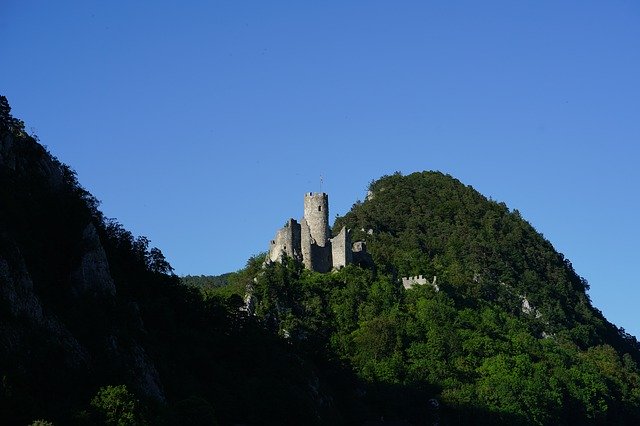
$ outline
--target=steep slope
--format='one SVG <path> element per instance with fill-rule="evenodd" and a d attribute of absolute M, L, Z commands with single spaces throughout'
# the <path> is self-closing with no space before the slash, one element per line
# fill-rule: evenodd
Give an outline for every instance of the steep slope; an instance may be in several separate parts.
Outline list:
<path fill-rule="evenodd" d="M 433 171 L 413 174 L 386 176 L 372 183 L 367 201 L 356 203 L 348 214 L 336 220 L 333 233 L 345 226 L 353 230 L 353 239 L 364 239 L 375 262 L 370 270 L 351 265 L 331 274 L 318 274 L 305 270 L 291 259 L 283 265 L 271 265 L 258 274 L 253 288 L 256 315 L 272 330 L 290 339 L 311 354 L 322 354 L 329 370 L 340 364 L 355 376 L 342 385 L 355 391 L 336 396 L 353 404 L 343 412 L 352 423 L 384 419 L 419 424 L 434 422 L 442 424 L 597 424 L 602 423 L 637 424 L 640 420 L 639 342 L 608 322 L 589 302 L 586 282 L 575 273 L 569 261 L 515 212 L 450 177 Z M 400 278 L 419 275 L 428 276 L 428 283 L 404 289 Z"/>
<path fill-rule="evenodd" d="M 435 172 L 425 172 L 402 176 L 398 174 L 384 177 L 371 184 L 367 202 L 356 204 L 346 216 L 336 221 L 334 230 L 346 225 L 354 230 L 354 238 L 365 238 L 378 266 L 398 277 L 422 274 L 452 288 L 460 295 L 500 302 L 501 306 L 513 313 L 521 312 L 525 303 L 528 310 L 535 311 L 540 332 L 547 335 L 562 333 L 583 347 L 608 343 L 637 357 L 638 345 L 634 338 L 625 334 L 607 321 L 598 310 L 593 308 L 586 292 L 589 284 L 574 271 L 570 262 L 514 210 L 510 211 L 505 204 L 488 200 L 472 188 L 464 185 L 452 177 Z M 362 230 L 371 230 L 370 236 Z"/>
<path fill-rule="evenodd" d="M 96 384 L 119 379 L 129 384 L 143 396 L 158 401 L 164 401 L 164 394 L 157 371 L 139 341 L 126 337 L 141 321 L 135 306 L 125 307 L 118 298 L 106 253 L 99 235 L 105 232 L 103 218 L 96 209 L 97 202 L 78 185 L 73 172 L 54 158 L 35 140 L 25 133 L 22 123 L 11 116 L 6 99 L 2 97 L 2 119 L 0 127 L 0 295 L 2 322 L 0 334 L 0 367 L 3 373 L 1 417 L 6 418 L 61 412 L 80 402 L 75 398 L 84 396 Z M 130 308 L 132 323 L 116 320 L 126 308 Z M 64 402 L 50 397 L 65 393 L 69 396 Z"/>
<path fill-rule="evenodd" d="M 35 138 L 25 133 L 23 123 L 12 116 L 6 98 L 0 96 L 0 424 L 25 425 L 38 418 L 64 425 L 111 424 L 262 424 L 266 423 L 313 424 L 340 418 L 314 365 L 239 309 L 243 300 L 232 292 L 204 298 L 197 289 L 181 284 L 161 252 L 144 237 L 135 237 L 114 220 L 105 218 L 98 209 L 98 201 L 79 185 L 74 172 L 46 151 Z M 254 274 L 261 262 L 251 262 L 247 270 Z M 246 272 L 239 278 L 250 279 Z"/>

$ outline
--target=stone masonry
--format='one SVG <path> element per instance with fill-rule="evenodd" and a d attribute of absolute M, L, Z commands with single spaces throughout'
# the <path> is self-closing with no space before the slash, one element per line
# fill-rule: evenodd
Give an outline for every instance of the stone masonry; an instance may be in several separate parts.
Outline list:
<path fill-rule="evenodd" d="M 343 228 L 337 236 L 331 238 L 329 223 L 328 195 L 324 193 L 306 193 L 304 197 L 304 214 L 299 224 L 295 219 L 289 219 L 283 228 L 277 231 L 276 236 L 271 242 L 267 262 L 281 262 L 285 255 L 303 263 L 306 268 L 318 272 L 328 272 L 334 269 L 339 269 L 353 262 L 354 250 L 359 257 L 367 251 L 364 242 L 356 242 L 352 246 L 349 229 Z"/>
<path fill-rule="evenodd" d="M 402 285 L 407 291 L 416 285 L 422 285 L 429 284 L 434 288 L 436 292 L 439 291 L 439 286 L 436 284 L 437 280 L 436 276 L 433 277 L 433 281 L 430 283 L 428 282 L 427 278 L 422 275 L 406 277 L 402 277 Z"/>

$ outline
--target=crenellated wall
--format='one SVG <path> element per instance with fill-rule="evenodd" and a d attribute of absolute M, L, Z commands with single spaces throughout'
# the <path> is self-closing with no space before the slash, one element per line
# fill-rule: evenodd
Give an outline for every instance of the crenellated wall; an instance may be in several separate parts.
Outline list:
<path fill-rule="evenodd" d="M 439 287 L 436 282 L 437 282 L 437 278 L 435 275 L 431 283 L 428 282 L 427 278 L 422 275 L 417 276 L 405 277 L 402 278 L 402 284 L 405 289 L 410 289 L 416 285 L 422 285 L 429 284 L 434 288 L 436 292 L 439 291 Z"/>

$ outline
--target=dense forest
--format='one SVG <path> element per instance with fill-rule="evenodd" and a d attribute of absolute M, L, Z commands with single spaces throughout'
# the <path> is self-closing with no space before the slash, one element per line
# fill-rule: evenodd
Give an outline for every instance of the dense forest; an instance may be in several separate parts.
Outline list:
<path fill-rule="evenodd" d="M 226 273 L 224 274 L 215 276 L 207 275 L 191 275 L 181 276 L 180 279 L 181 284 L 189 286 L 205 288 L 206 286 L 211 288 L 225 286 L 229 283 L 229 278 L 235 273 Z"/>
<path fill-rule="evenodd" d="M 100 213 L 98 201 L 80 185 L 73 170 L 48 153 L 11 113 L 6 98 L 0 97 L 0 417 L 1 424 L 112 425 L 316 424 L 640 424 L 640 346 L 636 339 L 608 322 L 587 298 L 588 283 L 573 270 L 571 263 L 514 210 L 490 200 L 451 177 L 437 172 L 387 175 L 371 183 L 367 199 L 336 220 L 333 230 L 350 227 L 354 239 L 364 239 L 374 262 L 366 267 L 351 265 L 327 275 L 309 271 L 292 259 L 266 265 L 262 255 L 249 259 L 244 269 L 221 277 L 176 276 L 160 250 Z M 420 274 L 438 282 L 404 289 L 400 278 Z"/>

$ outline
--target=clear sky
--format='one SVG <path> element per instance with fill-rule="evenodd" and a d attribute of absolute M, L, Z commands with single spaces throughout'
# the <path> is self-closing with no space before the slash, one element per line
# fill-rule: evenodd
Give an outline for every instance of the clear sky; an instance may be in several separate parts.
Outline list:
<path fill-rule="evenodd" d="M 240 269 L 250 255 L 266 250 L 270 239 L 288 217 L 301 217 L 303 192 L 320 190 L 319 175 L 325 176 L 322 189 L 330 194 L 331 217 L 345 213 L 357 199 L 362 199 L 370 181 L 388 173 L 438 170 L 450 174 L 496 200 L 515 208 L 573 262 L 576 271 L 590 282 L 592 302 L 615 324 L 640 337 L 638 270 L 639 266 L 640 106 L 640 4 L 636 1 L 320 1 L 98 1 L 0 0 L 0 94 L 7 95 L 14 111 L 57 157 L 77 170 L 81 183 L 102 201 L 102 210 L 137 235 L 145 235 L 166 254 L 178 274 L 217 274 Z"/>

